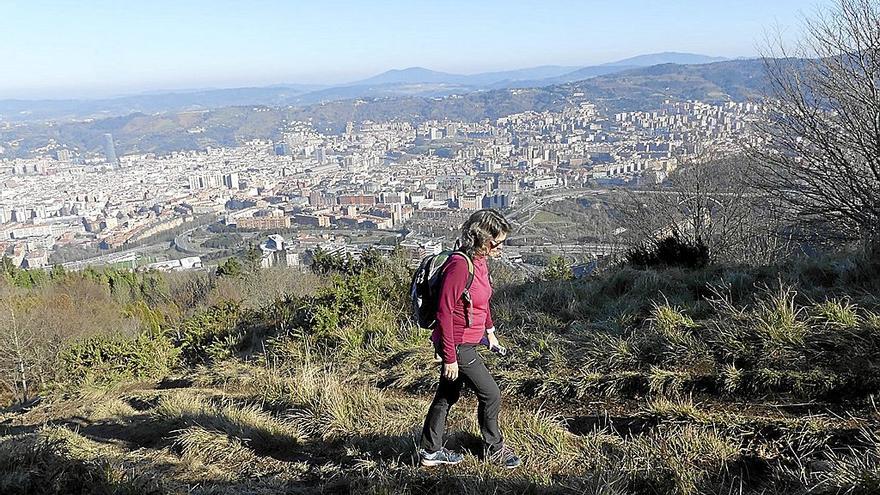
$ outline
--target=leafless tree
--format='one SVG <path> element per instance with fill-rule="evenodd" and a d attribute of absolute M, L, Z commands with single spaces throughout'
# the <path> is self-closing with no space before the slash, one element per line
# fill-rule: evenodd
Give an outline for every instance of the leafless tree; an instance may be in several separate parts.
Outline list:
<path fill-rule="evenodd" d="M 842 240 L 875 237 L 880 227 L 880 62 L 880 3 L 876 0 L 837 0 L 836 4 L 805 20 L 805 38 L 792 50 L 777 42 L 764 59 L 772 90 L 767 102 L 770 110 L 769 119 L 757 126 L 762 139 L 749 146 L 749 150 L 759 161 L 758 173 L 762 188 L 790 206 L 804 223 L 813 224 L 811 229 Z"/>
<path fill-rule="evenodd" d="M 0 284 L 0 386 L 10 393 L 15 400 L 24 402 L 38 395 L 48 383 L 59 377 L 58 355 L 71 341 L 95 335 L 135 335 L 144 325 L 138 318 L 125 316 L 125 308 L 112 298 L 107 288 L 86 280 L 70 280 L 49 286 L 24 289 Z"/>
<path fill-rule="evenodd" d="M 31 374 L 34 357 L 32 352 L 34 341 L 31 314 L 19 298 L 13 296 L 10 291 L 6 292 L 0 298 L 3 302 L 0 309 L 4 323 L 0 329 L 0 383 L 13 395 L 14 399 L 20 402 L 27 402 L 31 397 L 31 384 L 35 377 Z"/>
<path fill-rule="evenodd" d="M 781 209 L 774 207 L 771 198 L 752 187 L 750 178 L 751 160 L 743 155 L 716 156 L 708 154 L 697 157 L 680 158 L 680 165 L 663 184 L 644 189 L 628 191 L 628 199 L 621 208 L 631 244 L 638 245 L 660 241 L 673 235 L 692 244 L 704 244 L 708 249 L 710 258 L 716 261 L 759 263 L 771 262 L 788 252 L 790 245 L 783 235 Z"/>

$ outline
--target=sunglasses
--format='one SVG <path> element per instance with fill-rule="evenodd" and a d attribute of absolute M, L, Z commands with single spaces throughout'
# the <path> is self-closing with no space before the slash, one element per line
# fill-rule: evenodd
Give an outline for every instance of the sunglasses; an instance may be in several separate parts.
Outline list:
<path fill-rule="evenodd" d="M 490 241 L 489 246 L 490 244 L 490 249 L 495 249 L 503 245 L 506 241 L 507 240 L 503 240 L 501 241 Z"/>

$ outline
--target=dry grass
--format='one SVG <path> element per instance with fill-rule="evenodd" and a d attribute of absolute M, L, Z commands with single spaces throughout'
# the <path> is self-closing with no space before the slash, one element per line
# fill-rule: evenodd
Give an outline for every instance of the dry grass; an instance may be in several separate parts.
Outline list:
<path fill-rule="evenodd" d="M 370 299 L 379 282 L 359 277 L 362 294 L 339 283 L 322 285 L 333 303 L 347 304 L 352 314 L 334 313 L 329 307 L 304 313 L 337 317 L 340 324 L 318 330 L 284 303 L 256 326 L 245 353 L 230 349 L 209 366 L 179 369 L 162 385 L 126 381 L 109 387 L 80 386 L 66 397 L 75 407 L 48 407 L 40 413 L 5 412 L 0 423 L 0 493 L 65 493 L 66 487 L 85 494 L 93 486 L 101 493 L 600 493 L 605 494 L 868 493 L 878 488 L 880 453 L 874 432 L 880 430 L 880 417 L 869 401 L 880 388 L 880 366 L 874 364 L 880 349 L 880 315 L 865 294 L 840 292 L 835 271 L 720 268 L 699 271 L 622 269 L 594 280 L 513 285 L 499 289 L 494 309 L 500 337 L 512 352 L 506 359 L 486 354 L 487 363 L 502 387 L 504 400 L 501 422 L 507 441 L 523 458 L 524 464 L 512 473 L 483 460 L 473 396 L 466 393 L 450 415 L 448 446 L 465 453 L 465 461 L 455 468 L 419 469 L 415 447 L 439 372 L 425 334 L 404 321 L 389 297 Z M 72 426 L 38 429 L 47 419 Z M 320 299 L 301 299 L 290 304 L 326 304 Z"/>
<path fill-rule="evenodd" d="M 209 430 L 199 426 L 193 426 L 178 432 L 175 439 L 174 447 L 180 451 L 181 459 L 191 465 L 191 469 L 209 468 L 214 478 L 231 483 L 239 483 L 243 479 L 272 476 L 295 480 L 308 472 L 308 467 L 305 463 L 291 462 L 284 462 L 268 457 L 257 455 L 254 450 L 246 446 L 243 439 L 219 431 Z"/>
<path fill-rule="evenodd" d="M 0 492 L 5 494 L 50 493 L 93 493 L 154 494 L 165 493 L 161 478 L 142 472 L 136 468 L 135 456 L 89 439 L 64 427 L 44 427 L 31 434 L 3 438 L 0 442 Z"/>
<path fill-rule="evenodd" d="M 290 422 L 274 417 L 256 404 L 246 404 L 240 405 L 228 400 L 215 403 L 202 397 L 189 394 L 184 391 L 164 397 L 152 412 L 157 421 L 187 427 L 196 426 L 215 431 L 223 432 L 230 436 L 239 438 L 255 450 L 275 452 L 296 448 L 304 439 L 304 435 Z"/>

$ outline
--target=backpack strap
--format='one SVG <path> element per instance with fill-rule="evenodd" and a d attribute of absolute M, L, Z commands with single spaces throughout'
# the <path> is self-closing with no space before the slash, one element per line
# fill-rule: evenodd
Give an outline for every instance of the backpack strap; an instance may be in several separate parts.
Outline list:
<path fill-rule="evenodd" d="M 471 320 L 471 314 L 472 302 L 469 290 L 473 282 L 475 275 L 474 265 L 472 259 L 465 252 L 456 250 L 451 253 L 449 259 L 454 255 L 458 255 L 462 257 L 467 261 L 468 267 L 468 277 L 462 297 L 464 308 L 465 326 L 470 328 Z"/>
<path fill-rule="evenodd" d="M 475 271 L 473 262 L 471 258 L 467 254 L 462 251 L 454 251 L 450 254 L 450 258 L 454 255 L 458 255 L 462 257 L 467 261 L 468 267 L 468 279 L 466 283 L 465 290 L 469 290 L 471 286 L 475 276 Z"/>

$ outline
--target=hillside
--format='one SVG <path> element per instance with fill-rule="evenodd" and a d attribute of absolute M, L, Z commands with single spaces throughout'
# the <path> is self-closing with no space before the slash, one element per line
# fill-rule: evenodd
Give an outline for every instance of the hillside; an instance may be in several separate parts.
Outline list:
<path fill-rule="evenodd" d="M 761 267 L 713 266 L 700 270 L 619 268 L 593 279 L 574 281 L 524 281 L 496 266 L 493 311 L 502 341 L 512 350 L 508 358 L 486 357 L 504 393 L 502 423 L 508 442 L 526 461 L 511 473 L 481 461 L 471 393 L 452 412 L 447 446 L 466 453 L 466 462 L 454 468 L 425 469 L 415 466 L 414 447 L 437 374 L 425 334 L 406 320 L 407 271 L 395 262 L 371 258 L 350 267 L 333 263 L 317 266 L 320 275 L 248 269 L 218 277 L 100 272 L 39 274 L 6 268 L 3 298 L 20 318 L 37 326 L 58 317 L 71 330 L 79 320 L 93 323 L 91 333 L 66 338 L 58 353 L 34 364 L 33 386 L 43 399 L 0 412 L 0 492 L 5 493 L 522 493 L 872 493 L 880 488 L 880 424 L 873 398 L 878 391 L 880 256 L 874 252 Z M 102 313 L 62 303 L 81 296 L 87 290 Z M 118 328 L 140 321 L 140 331 L 120 334 Z"/>
<path fill-rule="evenodd" d="M 414 96 L 383 96 L 384 86 L 377 86 L 372 90 L 377 97 L 352 99 L 336 99 L 318 104 L 287 108 L 256 106 L 229 107 L 204 111 L 150 115 L 136 114 L 84 122 L 71 122 L 54 125 L 29 124 L 0 129 L 0 144 L 21 140 L 15 148 L 8 147 L 11 154 L 46 145 L 50 139 L 86 150 L 100 150 L 103 133 L 112 132 L 122 153 L 141 152 L 167 152 L 184 149 L 199 149 L 208 146 L 229 146 L 257 137 L 277 137 L 284 120 L 310 120 L 321 130 L 341 130 L 348 121 L 370 120 L 379 122 L 400 119 L 418 122 L 433 119 L 468 121 L 491 119 L 525 111 L 555 111 L 584 100 L 596 103 L 607 113 L 658 108 L 664 99 L 697 99 L 710 102 L 741 101 L 759 98 L 768 88 L 761 60 L 739 60 L 697 65 L 682 65 L 669 64 L 625 70 L 619 73 L 602 75 L 578 82 L 542 87 L 512 89 L 508 88 L 429 98 L 417 95 L 425 90 L 424 84 L 414 88 Z M 433 88 L 439 94 L 457 93 L 454 87 L 440 85 Z M 187 133 L 188 129 L 199 129 L 199 133 Z M 328 94 L 345 89 L 327 89 Z"/>
<path fill-rule="evenodd" d="M 102 118 L 127 115 L 133 113 L 143 113 L 147 114 L 196 110 L 214 109 L 222 107 L 244 105 L 267 105 L 278 106 L 290 104 L 302 95 L 321 90 L 321 86 L 309 85 L 280 85 L 271 87 L 253 87 L 175 92 L 126 96 L 114 98 L 70 100 L 0 100 L 0 119 L 12 121 L 28 121 L 55 120 L 64 121 L 73 119 Z"/>
<path fill-rule="evenodd" d="M 663 64 L 696 65 L 726 61 L 727 59 L 723 57 L 715 57 L 691 53 L 671 52 L 640 55 L 609 63 L 602 65 L 607 66 L 618 66 L 633 67 L 631 66 L 645 67 Z"/>
<path fill-rule="evenodd" d="M 560 109 L 562 105 L 579 100 L 598 101 L 610 111 L 650 110 L 659 106 L 664 98 L 697 99 L 710 102 L 729 101 L 743 101 L 761 96 L 768 89 L 763 60 L 738 60 L 694 65 L 667 64 L 626 69 L 612 74 L 602 73 L 601 68 L 592 73 L 584 73 L 585 80 L 549 86 L 518 89 L 498 89 L 443 98 L 386 98 L 367 100 L 329 102 L 294 110 L 294 115 L 309 116 L 320 121 L 337 122 L 352 116 L 374 120 L 384 120 L 398 116 L 415 120 L 442 118 L 469 120 L 492 118 L 529 110 L 539 111 Z M 394 112 L 397 106 L 401 112 Z"/>
<path fill-rule="evenodd" d="M 629 68 L 668 63 L 687 64 L 708 63 L 719 59 L 703 55 L 667 52 L 644 55 L 596 66 L 583 67 L 548 65 L 519 69 L 469 74 L 454 74 L 417 67 L 390 70 L 369 78 L 342 84 L 280 84 L 262 87 L 165 91 L 115 97 L 90 99 L 30 100 L 0 99 L 0 121 L 17 122 L 37 122 L 45 120 L 77 120 L 122 116 L 134 113 L 169 113 L 245 105 L 268 106 L 301 106 L 343 99 L 407 96 L 433 97 L 504 88 L 543 87 L 621 71 Z"/>
<path fill-rule="evenodd" d="M 627 111 L 656 108 L 664 99 L 687 100 L 699 100 L 708 102 L 743 101 L 758 99 L 764 95 L 769 88 L 762 60 L 752 59 L 693 65 L 664 64 L 629 70 L 611 75 L 600 76 L 575 83 L 571 86 L 585 93 L 588 99 L 603 103 L 610 109 Z"/>
<path fill-rule="evenodd" d="M 207 146 L 236 146 L 247 140 L 257 138 L 275 138 L 279 136 L 284 111 L 265 107 L 227 107 L 209 111 L 186 112 L 152 115 L 138 113 L 84 122 L 70 122 L 51 125 L 41 124 L 22 125 L 6 129 L 0 129 L 0 142 L 17 142 L 14 148 L 10 147 L 9 152 L 15 156 L 27 156 L 27 150 L 43 147 L 52 139 L 69 147 L 87 151 L 102 150 L 104 133 L 112 133 L 118 150 L 122 153 L 143 153 L 147 152 L 166 153 L 173 151 L 203 149 Z"/>

